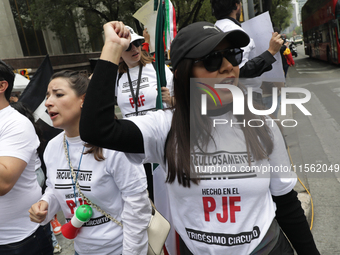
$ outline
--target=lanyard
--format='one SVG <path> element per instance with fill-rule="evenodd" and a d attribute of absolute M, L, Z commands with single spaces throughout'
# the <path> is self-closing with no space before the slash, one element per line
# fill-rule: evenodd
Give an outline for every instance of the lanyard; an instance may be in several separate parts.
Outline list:
<path fill-rule="evenodd" d="M 82 152 L 80 158 L 77 170 L 76 177 L 76 181 L 77 183 L 78 175 L 80 168 L 81 163 L 83 154 L 84 152 L 85 146 L 83 146 Z M 71 177 L 74 193 L 74 197 L 76 208 L 78 203 L 77 204 L 76 194 L 75 187 L 75 183 L 72 177 L 72 173 L 70 168 L 71 176 Z M 69 151 L 69 145 L 67 140 L 66 139 L 67 151 L 68 157 L 70 160 Z"/>
<path fill-rule="evenodd" d="M 135 95 L 132 84 L 131 78 L 129 72 L 129 68 L 127 69 L 127 73 L 129 84 L 130 89 L 134 103 L 136 107 L 135 109 L 136 113 L 136 116 L 138 116 L 138 99 L 140 86 L 142 70 L 143 67 L 140 63 L 139 69 L 138 80 L 137 82 L 136 95 Z"/>

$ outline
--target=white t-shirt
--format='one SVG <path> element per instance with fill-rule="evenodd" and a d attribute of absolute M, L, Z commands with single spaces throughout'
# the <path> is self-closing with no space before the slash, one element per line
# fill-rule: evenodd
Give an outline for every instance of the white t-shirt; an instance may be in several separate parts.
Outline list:
<path fill-rule="evenodd" d="M 147 235 L 146 231 L 151 215 L 151 209 L 146 190 L 147 184 L 143 166 L 131 164 L 123 153 L 111 150 L 103 149 L 104 161 L 95 160 L 93 154 L 82 155 L 84 142 L 79 137 L 67 138 L 71 163 L 76 173 L 80 162 L 80 170 L 77 178 L 82 192 L 90 200 L 119 221 L 123 222 L 124 228 L 111 221 L 93 208 L 94 214 L 89 222 L 85 223 L 74 240 L 75 250 L 80 254 L 146 254 L 147 248 Z M 44 222 L 48 222 L 61 208 L 67 221 L 71 219 L 74 213 L 75 205 L 74 192 L 78 202 L 83 200 L 75 187 L 74 191 L 71 174 L 65 155 L 63 143 L 64 131 L 48 143 L 44 155 L 44 159 L 47 169 L 47 188 L 42 198 L 49 203 L 48 215 Z M 123 239 L 124 241 L 124 252 L 123 249 Z"/>
<path fill-rule="evenodd" d="M 138 115 L 145 115 L 147 111 L 154 111 L 156 106 L 157 90 L 157 78 L 155 69 L 152 63 L 150 63 L 145 65 L 142 70 L 139 93 L 138 98 Z M 121 111 L 123 118 L 131 117 L 136 115 L 135 106 L 130 88 L 129 82 L 128 78 L 127 73 L 124 73 L 119 80 L 119 84 L 116 88 L 117 103 Z M 137 84 L 139 71 L 139 66 L 135 66 L 137 67 L 130 68 L 129 71 L 134 91 L 134 95 L 136 95 Z M 169 90 L 171 96 L 173 96 L 173 75 L 169 68 L 165 65 L 165 71 L 166 75 L 167 85 L 166 85 Z M 163 103 L 163 107 L 167 107 L 165 103 Z"/>
<path fill-rule="evenodd" d="M 292 190 L 296 182 L 296 176 L 294 172 L 290 172 L 283 175 L 276 173 L 241 172 L 248 166 L 247 151 L 242 130 L 238 126 L 231 127 L 227 125 L 217 125 L 213 134 L 217 147 L 211 142 L 208 147 L 208 153 L 204 155 L 198 153 L 196 158 L 192 157 L 196 166 L 219 166 L 223 169 L 232 169 L 228 172 L 212 174 L 203 174 L 199 185 L 191 184 L 191 188 L 186 188 L 178 184 L 177 180 L 171 184 L 167 184 L 172 219 L 174 227 L 193 254 L 249 254 L 261 242 L 274 218 L 276 208 L 271 195 L 277 196 L 286 194 Z M 157 162 L 167 169 L 164 160 L 164 146 L 171 124 L 172 114 L 170 110 L 149 113 L 142 117 L 134 117 L 130 119 L 138 126 L 143 134 L 145 154 L 127 154 L 129 159 L 134 162 Z M 274 122 L 274 126 L 270 128 L 274 138 L 274 149 L 268 160 L 252 161 L 250 165 L 261 170 L 270 167 L 285 167 L 289 170 L 290 164 L 281 133 Z M 224 115 L 213 118 L 237 121 L 229 111 Z M 148 123 L 158 123 L 152 126 Z"/>
<path fill-rule="evenodd" d="M 26 162 L 27 166 L 12 189 L 5 195 L 0 197 L 0 245 L 18 242 L 31 235 L 40 225 L 30 221 L 29 215 L 28 211 L 32 205 L 38 201 L 41 196 L 41 189 L 36 179 L 35 168 L 36 151 L 39 145 L 39 140 L 36 134 L 32 123 L 24 116 L 10 106 L 0 110 L 0 157 L 5 156 L 18 158 Z"/>
<path fill-rule="evenodd" d="M 257 56 L 256 53 L 256 48 L 254 40 L 251 37 L 248 45 L 240 49 L 243 49 L 243 56 L 241 64 L 239 66 L 240 68 L 244 66 L 246 62 L 247 62 Z M 246 33 L 242 28 L 229 19 L 222 19 L 217 21 L 216 21 L 215 25 L 221 29 L 222 31 L 227 32 L 233 30 L 240 30 Z M 262 89 L 260 88 L 262 83 L 261 78 L 259 77 L 254 77 L 256 78 L 246 79 L 242 79 L 241 82 L 244 86 L 252 87 L 254 93 L 255 92 L 262 94 Z"/>

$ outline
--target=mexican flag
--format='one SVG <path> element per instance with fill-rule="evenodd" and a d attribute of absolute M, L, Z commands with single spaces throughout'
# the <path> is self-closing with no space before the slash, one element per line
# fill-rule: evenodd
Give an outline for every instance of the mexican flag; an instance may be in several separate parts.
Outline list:
<path fill-rule="evenodd" d="M 176 26 L 176 21 L 175 10 L 170 0 L 165 0 L 158 2 L 158 0 L 154 0 L 154 10 L 158 9 L 156 25 L 155 42 L 156 49 L 155 53 L 156 65 L 158 94 L 156 104 L 157 109 L 162 109 L 163 107 L 161 95 L 161 86 L 166 86 L 165 65 L 165 60 L 164 58 L 165 50 L 170 50 L 171 43 L 177 33 Z M 168 198 L 167 188 L 165 184 L 166 176 L 166 172 L 161 167 L 154 164 L 153 180 L 154 184 L 154 200 L 156 207 L 161 214 L 169 221 L 172 226 L 165 244 L 164 255 L 179 255 L 179 248 L 178 235 L 173 228 L 172 221 Z"/>
<path fill-rule="evenodd" d="M 177 34 L 176 20 L 176 16 L 175 9 L 170 0 L 166 0 L 164 1 L 165 9 L 165 21 L 164 28 L 165 32 L 164 35 L 166 50 L 170 50 L 170 46 L 172 41 L 175 37 Z"/>
<path fill-rule="evenodd" d="M 165 67 L 164 50 L 170 50 L 171 43 L 176 35 L 177 34 L 176 21 L 175 9 L 170 0 L 162 0 L 158 2 L 158 0 L 154 0 L 154 4 L 155 8 L 158 4 L 158 9 L 156 24 L 156 30 L 155 43 L 156 49 L 155 53 L 156 67 L 157 76 L 158 90 L 160 92 L 162 86 L 166 86 L 166 79 L 164 65 Z M 162 93 L 158 93 L 156 104 L 156 109 L 163 109 L 162 101 L 161 94 Z M 164 41 L 162 40 L 164 36 Z"/>

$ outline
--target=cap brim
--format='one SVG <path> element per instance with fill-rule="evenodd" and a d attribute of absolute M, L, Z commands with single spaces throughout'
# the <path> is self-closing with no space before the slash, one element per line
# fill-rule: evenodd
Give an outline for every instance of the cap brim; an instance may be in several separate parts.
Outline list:
<path fill-rule="evenodd" d="M 135 34 L 134 34 L 131 39 L 131 42 L 138 40 L 144 40 L 146 39 L 142 36 Z"/>
<path fill-rule="evenodd" d="M 224 33 L 220 33 L 210 37 L 203 41 L 198 43 L 197 46 L 193 47 L 186 55 L 185 57 L 188 58 L 200 58 L 206 55 L 212 51 L 222 40 L 226 39 L 232 46 L 233 47 L 238 48 L 244 47 L 248 45 L 250 41 L 249 37 L 246 33 L 241 30 L 235 30 Z"/>

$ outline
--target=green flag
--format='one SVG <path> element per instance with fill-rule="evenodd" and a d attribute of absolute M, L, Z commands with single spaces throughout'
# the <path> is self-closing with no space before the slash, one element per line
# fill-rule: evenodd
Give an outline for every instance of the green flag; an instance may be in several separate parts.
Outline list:
<path fill-rule="evenodd" d="M 164 52 L 164 46 L 163 39 L 164 29 L 165 7 L 161 0 L 159 2 L 159 4 L 156 25 L 155 47 L 156 48 L 155 53 L 156 64 L 157 82 L 157 86 L 158 94 L 156 102 L 156 108 L 159 109 L 163 109 L 162 99 L 161 92 L 161 87 L 165 87 L 166 85 L 165 65 Z M 156 3 L 157 0 L 155 0 Z"/>

